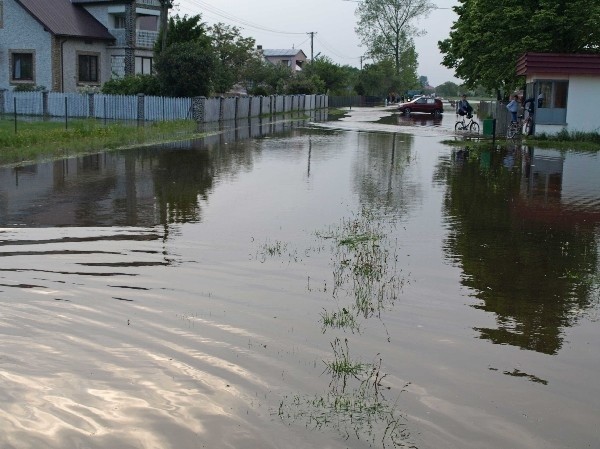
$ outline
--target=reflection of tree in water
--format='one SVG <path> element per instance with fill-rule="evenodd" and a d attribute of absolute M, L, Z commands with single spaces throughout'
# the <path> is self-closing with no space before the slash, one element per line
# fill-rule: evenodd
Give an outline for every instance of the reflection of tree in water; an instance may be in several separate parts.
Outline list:
<path fill-rule="evenodd" d="M 112 210 L 104 208 L 98 207 L 98 202 L 107 197 L 114 188 L 117 183 L 117 174 L 113 167 L 107 166 L 104 155 L 99 154 L 81 156 L 78 160 L 78 173 L 81 178 L 85 178 L 86 182 L 77 183 L 78 190 L 77 199 L 77 204 L 74 210 L 74 217 L 78 225 L 83 226 L 92 226 L 105 221 L 107 217 L 112 217 Z M 58 170 L 64 170 L 64 165 L 59 161 L 54 163 L 54 173 L 56 174 Z M 60 176 L 56 176 L 56 180 L 60 182 L 63 178 Z M 54 186 L 60 189 L 65 186 Z"/>
<path fill-rule="evenodd" d="M 153 170 L 154 186 L 160 212 L 161 223 L 170 223 L 196 221 L 201 220 L 199 200 L 207 198 L 216 177 L 220 177 L 236 174 L 240 169 L 252 166 L 254 153 L 247 141 L 239 142 L 233 141 L 226 147 L 217 142 L 212 146 L 203 144 L 201 148 L 189 148 L 169 150 L 163 149 L 154 156 L 157 160 Z"/>
<path fill-rule="evenodd" d="M 200 217 L 199 197 L 206 197 L 207 191 L 212 187 L 213 177 L 212 169 L 208 152 L 187 150 L 174 150 L 172 151 L 164 151 L 158 155 L 157 165 L 153 169 L 154 186 L 160 213 L 160 222 L 166 223 L 198 221 Z"/>
<path fill-rule="evenodd" d="M 598 268 L 598 243 L 592 231 L 573 226 L 561 227 L 531 221 L 518 214 L 514 205 L 519 197 L 522 172 L 519 166 L 507 170 L 501 166 L 502 154 L 488 151 L 473 155 L 461 164 L 453 164 L 448 158 L 439 163 L 436 180 L 448 183 L 444 206 L 450 229 L 445 248 L 448 257 L 460 264 L 464 273 L 463 284 L 477 291 L 477 296 L 482 302 L 476 307 L 495 314 L 497 318 L 497 328 L 477 328 L 481 336 L 497 344 L 508 344 L 553 355 L 562 347 L 562 328 L 574 325 L 582 312 L 594 304 L 594 287 L 592 277 Z"/>
<path fill-rule="evenodd" d="M 409 208 L 419 200 L 422 194 L 420 190 L 420 183 L 410 178 L 406 169 L 412 162 L 413 136 L 402 134 L 376 133 L 362 133 L 359 137 L 359 145 L 367 147 L 365 151 L 361 152 L 362 158 L 356 159 L 354 169 L 355 188 L 360 198 L 362 204 L 370 204 L 382 206 L 397 215 L 405 213 Z"/>

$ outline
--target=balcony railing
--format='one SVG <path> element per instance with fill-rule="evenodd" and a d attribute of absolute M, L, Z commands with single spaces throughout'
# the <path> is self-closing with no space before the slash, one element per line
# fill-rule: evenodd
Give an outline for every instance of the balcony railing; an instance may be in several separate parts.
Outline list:
<path fill-rule="evenodd" d="M 155 31 L 139 30 L 136 33 L 136 41 L 138 47 L 149 48 L 153 48 L 154 44 L 158 38 L 158 32 Z"/>
<path fill-rule="evenodd" d="M 145 48 L 152 49 L 158 37 L 158 32 L 154 31 L 142 30 L 136 30 L 136 46 L 141 48 Z M 111 29 L 110 32 L 116 39 L 115 46 L 126 46 L 126 31 L 123 29 Z"/>
<path fill-rule="evenodd" d="M 140 5 L 161 6 L 159 0 L 137 0 L 137 4 Z"/>

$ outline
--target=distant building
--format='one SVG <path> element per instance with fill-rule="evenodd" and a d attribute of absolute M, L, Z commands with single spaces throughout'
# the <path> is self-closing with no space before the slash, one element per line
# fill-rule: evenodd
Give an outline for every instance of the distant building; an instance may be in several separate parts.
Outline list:
<path fill-rule="evenodd" d="M 302 67 L 307 60 L 307 56 L 302 50 L 294 49 L 263 49 L 261 45 L 256 48 L 261 52 L 266 60 L 273 64 L 279 64 L 287 66 L 294 73 L 302 71 Z"/>

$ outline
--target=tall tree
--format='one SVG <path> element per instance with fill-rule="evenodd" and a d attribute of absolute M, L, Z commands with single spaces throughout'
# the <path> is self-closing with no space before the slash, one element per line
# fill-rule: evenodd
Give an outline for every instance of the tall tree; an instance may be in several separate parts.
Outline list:
<path fill-rule="evenodd" d="M 197 41 L 174 43 L 162 51 L 155 64 L 156 75 L 164 95 L 176 97 L 209 96 L 212 91 L 213 77 L 216 61 L 214 53 Z"/>
<path fill-rule="evenodd" d="M 422 16 L 426 16 L 436 6 L 427 0 L 364 0 L 359 3 L 356 12 L 358 21 L 355 29 L 363 44 L 367 47 L 369 56 L 376 61 L 391 58 L 397 73 L 401 71 L 403 51 L 412 44 L 412 37 L 420 33 L 411 23 L 416 19 Z"/>
<path fill-rule="evenodd" d="M 209 28 L 213 48 L 216 55 L 217 67 L 215 79 L 215 88 L 217 92 L 223 93 L 228 91 L 237 83 L 241 81 L 246 68 L 255 56 L 255 40 L 251 38 L 242 37 L 239 28 L 219 23 Z"/>
<path fill-rule="evenodd" d="M 279 93 L 284 93 L 284 88 L 293 75 L 287 66 L 280 64 L 273 64 L 267 61 L 262 56 L 253 58 L 246 67 L 242 83 L 250 94 L 255 95 L 269 95 Z"/>
<path fill-rule="evenodd" d="M 155 55 L 157 56 L 167 47 L 176 43 L 194 42 L 198 42 L 201 46 L 209 48 L 211 45 L 211 39 L 208 33 L 208 29 L 207 24 L 201 21 L 202 19 L 201 15 L 197 15 L 189 17 L 186 15 L 182 17 L 176 15 L 168 19 L 169 23 L 168 28 L 162 28 L 159 33 L 159 38 L 156 42 L 154 48 Z M 167 29 L 169 30 L 168 35 L 166 32 Z M 163 47 L 163 40 L 165 45 Z"/>
<path fill-rule="evenodd" d="M 600 52 L 600 32 L 598 26 L 600 22 L 600 5 L 599 1 L 579 0 L 504 0 L 500 3 L 496 0 L 459 0 L 460 4 L 453 9 L 459 17 L 452 27 L 449 38 L 437 43 L 444 56 L 443 63 L 446 67 L 454 69 L 457 77 L 464 80 L 466 86 L 472 88 L 480 84 L 487 89 L 509 91 L 520 83 L 516 73 L 516 59 L 525 52 L 550 52 L 565 53 Z"/>
<path fill-rule="evenodd" d="M 367 64 L 360 73 L 359 78 L 359 83 L 365 95 L 371 95 L 383 97 L 387 96 L 390 92 L 401 93 L 419 86 L 418 80 L 416 75 L 404 80 L 396 71 L 393 60 L 388 59 L 372 64 Z"/>
<path fill-rule="evenodd" d="M 324 92 L 327 92 L 331 94 L 335 91 L 342 91 L 347 87 L 349 80 L 349 75 L 347 71 L 339 65 L 334 63 L 331 59 L 325 56 L 321 56 L 316 58 L 303 66 L 303 72 L 307 77 L 316 76 L 324 82 Z"/>

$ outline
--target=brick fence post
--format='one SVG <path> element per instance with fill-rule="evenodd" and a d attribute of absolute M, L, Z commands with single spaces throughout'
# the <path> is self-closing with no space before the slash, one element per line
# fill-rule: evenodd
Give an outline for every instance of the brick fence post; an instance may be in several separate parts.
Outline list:
<path fill-rule="evenodd" d="M 139 124 L 145 120 L 144 104 L 145 100 L 145 95 L 143 94 L 138 94 L 137 97 L 137 118 L 138 124 Z"/>
<path fill-rule="evenodd" d="M 7 89 L 3 88 L 2 88 L 0 90 L 0 114 L 5 114 L 6 112 L 6 95 Z"/>
<path fill-rule="evenodd" d="M 42 115 L 46 118 L 49 114 L 48 100 L 49 98 L 49 91 L 46 90 L 42 91 Z"/>
<path fill-rule="evenodd" d="M 88 93 L 88 117 L 92 118 L 93 117 L 95 116 L 95 94 L 91 93 Z"/>
<path fill-rule="evenodd" d="M 198 123 L 204 123 L 205 119 L 206 97 L 202 96 L 197 97 L 192 97 L 192 118 Z"/>

